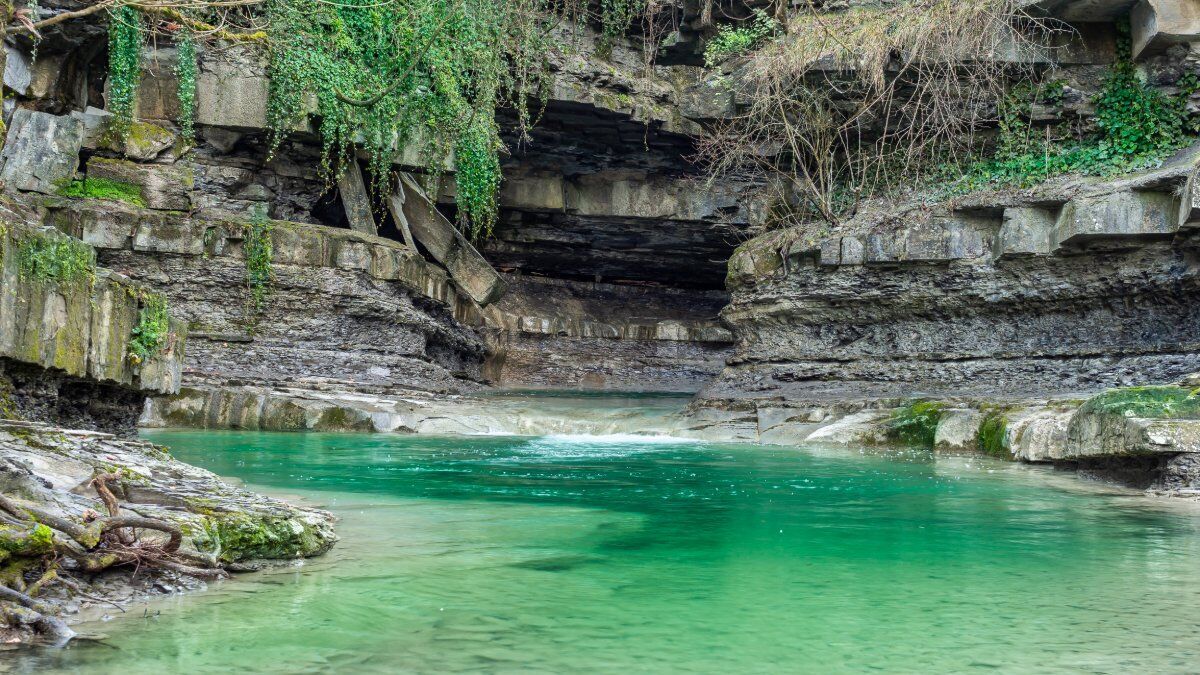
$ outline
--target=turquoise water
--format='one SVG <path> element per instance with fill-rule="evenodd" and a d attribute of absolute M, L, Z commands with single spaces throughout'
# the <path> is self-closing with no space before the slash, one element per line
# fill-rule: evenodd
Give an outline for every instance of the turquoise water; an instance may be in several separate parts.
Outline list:
<path fill-rule="evenodd" d="M 1200 667 L 1200 514 L 1192 506 L 1090 487 L 1064 475 L 983 460 L 937 459 L 921 452 L 881 454 L 615 438 L 432 437 L 163 432 L 146 435 L 184 459 L 266 490 L 325 506 L 340 515 L 342 541 L 332 554 L 288 570 L 240 576 L 209 591 L 156 604 L 147 618 L 141 611 L 83 628 L 108 634 L 107 644 L 77 643 L 67 648 L 1 657 L 19 670 L 142 673 L 307 672 L 705 672 L 1196 672 Z"/>

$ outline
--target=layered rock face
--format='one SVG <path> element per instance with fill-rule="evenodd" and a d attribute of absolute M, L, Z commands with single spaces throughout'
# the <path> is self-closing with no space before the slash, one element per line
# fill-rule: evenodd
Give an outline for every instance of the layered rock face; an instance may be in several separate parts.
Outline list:
<path fill-rule="evenodd" d="M 733 299 L 722 315 L 738 336 L 738 351 L 727 370 L 705 392 L 706 397 L 785 397 L 791 400 L 970 395 L 1004 398 L 1099 391 L 1108 387 L 1171 382 L 1199 368 L 1196 245 L 1193 227 L 1181 219 L 1177 192 L 1182 190 L 1191 164 L 1181 159 L 1177 166 L 1117 183 L 1079 182 L 950 210 L 917 209 L 885 215 L 885 223 L 864 215 L 839 236 L 819 236 L 802 228 L 769 235 L 742 247 L 731 264 Z"/>

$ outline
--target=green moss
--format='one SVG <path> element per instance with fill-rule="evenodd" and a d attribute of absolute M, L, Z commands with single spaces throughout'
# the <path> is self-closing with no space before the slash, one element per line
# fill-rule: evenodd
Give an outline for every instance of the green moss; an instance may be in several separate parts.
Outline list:
<path fill-rule="evenodd" d="M 1110 390 L 1094 397 L 1085 402 L 1080 409 L 1080 413 L 1103 414 L 1113 414 L 1137 417 L 1176 419 L 1200 419 L 1200 389 L 1175 386 L 1145 386 Z"/>
<path fill-rule="evenodd" d="M 1008 447 L 1007 434 L 1008 419 L 1004 411 L 999 408 L 991 408 L 984 411 L 984 416 L 976 435 L 976 443 L 980 451 L 987 455 L 1000 459 L 1011 459 L 1011 454 Z"/>
<path fill-rule="evenodd" d="M 89 198 L 123 202 L 145 208 L 146 203 L 141 193 L 141 188 L 136 185 L 104 178 L 86 178 L 81 181 L 73 181 L 59 191 L 59 195 L 75 198 Z"/>
<path fill-rule="evenodd" d="M 208 521 L 203 532 L 194 532 L 193 541 L 199 550 L 216 554 L 222 562 L 232 562 L 257 559 L 289 559 L 316 554 L 325 549 L 327 545 L 310 526 L 298 520 L 287 518 L 255 517 L 241 513 L 223 513 L 201 504 L 190 504 L 195 511 L 208 511 Z"/>
<path fill-rule="evenodd" d="M 45 525 L 38 523 L 31 528 L 6 525 L 0 525 L 0 550 L 11 556 L 30 557 L 48 555 L 54 552 L 53 531 Z"/>
<path fill-rule="evenodd" d="M 1180 95 L 1172 97 L 1143 82 L 1132 59 L 1128 25 L 1118 39 L 1118 60 L 1112 67 L 1103 89 L 1095 98 L 1097 133 L 1081 139 L 1060 129 L 1055 134 L 1068 140 L 1055 140 L 1033 129 L 1030 123 L 1032 102 L 1055 105 L 1061 102 L 1063 87 L 1061 81 L 1046 83 L 1035 89 L 1027 84 L 1012 91 L 1008 100 L 1001 102 L 1000 143 L 994 158 L 971 165 L 949 188 L 950 193 L 997 187 L 1027 187 L 1055 176 L 1074 173 L 1089 175 L 1110 176 L 1157 165 L 1169 155 L 1192 142 L 1196 124 L 1186 106 L 1197 80 L 1182 84 Z"/>
<path fill-rule="evenodd" d="M 705 65 L 710 68 L 728 58 L 749 52 L 779 32 L 781 24 L 761 9 L 755 7 L 752 19 L 739 26 L 724 25 L 720 27 L 717 35 L 706 45 L 704 53 Z"/>
<path fill-rule="evenodd" d="M 894 411 L 888 425 L 888 437 L 903 443 L 925 447 L 933 447 L 938 424 L 945 413 L 945 405 L 939 402 L 923 401 L 914 401 Z"/>
<path fill-rule="evenodd" d="M 39 233 L 22 236 L 17 242 L 18 269 L 21 278 L 38 283 L 63 283 L 84 282 L 91 283 L 95 274 L 95 252 L 91 247 L 78 240 L 65 236 L 55 236 Z"/>
<path fill-rule="evenodd" d="M 15 389 L 11 381 L 6 376 L 0 375 L 0 420 L 11 420 L 20 419 L 17 410 L 15 398 Z"/>

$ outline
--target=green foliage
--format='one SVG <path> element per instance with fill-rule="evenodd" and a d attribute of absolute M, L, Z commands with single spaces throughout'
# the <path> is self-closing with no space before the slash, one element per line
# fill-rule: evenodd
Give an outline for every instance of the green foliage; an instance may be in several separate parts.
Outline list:
<path fill-rule="evenodd" d="M 749 24 L 741 26 L 733 26 L 725 25 L 720 27 L 717 35 L 705 46 L 705 65 L 711 68 L 729 57 L 747 53 L 778 33 L 780 27 L 778 21 L 771 17 L 765 11 L 755 8 L 753 18 Z"/>
<path fill-rule="evenodd" d="M 457 182 L 456 200 L 458 208 L 467 214 L 471 237 L 478 239 L 486 234 L 485 228 L 491 229 L 487 224 L 495 221 L 497 214 L 497 195 L 501 179 L 498 151 L 501 145 L 494 117 L 477 117 L 471 127 L 458 140 L 455 151 L 457 172 L 455 177 Z"/>
<path fill-rule="evenodd" d="M 39 283 L 57 283 L 66 284 L 80 282 L 92 283 L 95 273 L 95 253 L 91 247 L 78 240 L 65 236 L 52 236 L 47 234 L 37 233 L 21 237 L 17 243 L 18 270 L 21 277 Z"/>
<path fill-rule="evenodd" d="M 1175 386 L 1146 386 L 1110 390 L 1094 397 L 1085 402 L 1080 409 L 1080 413 L 1103 414 L 1113 414 L 1137 417 L 1177 419 L 1181 418 L 1200 418 L 1200 389 Z"/>
<path fill-rule="evenodd" d="M 603 55 L 610 53 L 613 43 L 631 27 L 632 23 L 646 12 L 649 0 L 600 0 L 600 12 L 601 34 L 599 44 L 599 52 Z"/>
<path fill-rule="evenodd" d="M 250 306 L 255 313 L 260 312 L 271 289 L 273 280 L 272 261 L 273 256 L 272 235 L 273 225 L 263 212 L 259 212 L 245 227 L 243 244 L 246 270 L 246 278 Z"/>
<path fill-rule="evenodd" d="M 194 143 L 195 137 L 194 127 L 197 68 L 197 58 L 195 41 L 191 31 L 185 29 L 177 42 L 177 61 L 175 67 L 175 73 L 178 83 L 177 93 L 180 104 L 180 114 L 179 123 L 183 138 L 189 143 Z"/>
<path fill-rule="evenodd" d="M 1097 135 L 1065 143 L 1032 133 L 1028 123 L 1031 86 L 1019 87 L 1000 106 L 1000 139 L 995 158 L 972 165 L 958 180 L 953 190 L 962 192 L 981 188 L 1009 186 L 1027 187 L 1055 176 L 1072 173 L 1107 176 L 1127 172 L 1154 165 L 1189 142 L 1188 134 L 1198 131 L 1185 106 L 1191 83 L 1200 89 L 1200 80 L 1184 82 L 1182 96 L 1172 98 L 1142 82 L 1129 56 L 1128 35 L 1120 40 L 1119 59 L 1113 67 L 1103 89 L 1095 98 Z M 1053 86 L 1040 89 L 1035 97 L 1049 104 L 1062 97 L 1060 83 L 1056 94 Z M 1046 91 L 1052 92 L 1050 99 L 1043 96 Z"/>
<path fill-rule="evenodd" d="M 984 410 L 984 415 L 976 435 L 976 440 L 979 450 L 985 454 L 1000 459 L 1012 459 L 1008 448 L 1007 433 L 1008 420 L 1003 410 L 996 408 Z"/>
<path fill-rule="evenodd" d="M 305 118 L 314 99 L 323 143 L 322 171 L 328 181 L 336 177 L 354 156 L 354 145 L 362 143 L 377 191 L 389 189 L 392 157 L 407 144 L 420 144 L 430 173 L 436 177 L 451 151 L 459 155 L 460 222 L 478 236 L 489 233 L 495 219 L 495 193 L 500 181 L 499 156 L 501 145 L 495 123 L 496 106 L 506 102 L 519 111 L 521 123 L 528 121 L 527 101 L 544 89 L 548 43 L 546 19 L 556 4 L 551 0 L 403 0 L 382 4 L 343 4 L 312 0 L 268 0 L 271 89 L 267 112 L 275 149 L 294 125 Z"/>
<path fill-rule="evenodd" d="M 163 295 L 154 293 L 146 293 L 141 299 L 138 322 L 131 331 L 131 337 L 128 347 L 128 358 L 135 365 L 143 363 L 152 356 L 160 351 L 167 342 L 169 331 L 169 317 L 167 301 Z"/>
<path fill-rule="evenodd" d="M 939 402 L 921 401 L 914 401 L 892 413 L 888 426 L 888 437 L 907 444 L 925 447 L 933 447 L 938 424 L 945 413 L 945 405 Z"/>
<path fill-rule="evenodd" d="M 145 207 L 146 203 L 141 193 L 141 188 L 136 185 L 104 178 L 86 178 L 81 181 L 73 181 L 58 192 L 63 196 L 77 198 L 92 198 L 124 202 L 141 207 Z"/>
<path fill-rule="evenodd" d="M 141 54 L 143 39 L 141 14 L 132 6 L 122 5 L 111 12 L 109 28 L 109 94 L 108 107 L 114 117 L 110 131 L 123 139 L 134 119 L 138 87 L 141 75 Z"/>

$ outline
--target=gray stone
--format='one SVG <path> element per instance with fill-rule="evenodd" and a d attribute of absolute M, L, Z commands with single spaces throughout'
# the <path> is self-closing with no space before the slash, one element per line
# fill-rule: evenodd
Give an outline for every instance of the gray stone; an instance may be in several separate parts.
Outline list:
<path fill-rule="evenodd" d="M 406 174 L 402 174 L 400 187 L 405 193 L 402 209 L 413 235 L 437 261 L 445 266 L 457 285 L 478 304 L 484 306 L 500 298 L 506 289 L 504 281 L 470 243 L 434 206 L 414 179 Z"/>
<path fill-rule="evenodd" d="M 860 265 L 865 263 L 865 249 L 863 243 L 858 237 L 848 236 L 841 237 L 841 250 L 840 257 L 842 265 Z"/>
<path fill-rule="evenodd" d="M 952 409 L 945 412 L 939 421 L 935 434 L 935 449 L 943 451 L 960 452 L 969 452 L 977 449 L 977 434 L 984 415 L 980 411 L 973 409 Z"/>
<path fill-rule="evenodd" d="M 176 74 L 177 58 L 177 51 L 174 47 L 157 46 L 146 48 L 143 52 L 141 76 L 137 92 L 136 112 L 139 119 L 148 120 L 163 120 L 178 121 L 180 117 L 181 105 L 178 98 L 179 82 Z"/>
<path fill-rule="evenodd" d="M 1065 245 L 1084 243 L 1095 238 L 1116 237 L 1159 236 L 1175 232 L 1178 227 L 1179 204 L 1172 195 L 1153 192 L 1119 192 L 1095 197 L 1083 197 L 1072 200 L 1062 209 L 1051 236 L 1051 244 L 1056 248 Z"/>
<path fill-rule="evenodd" d="M 804 441 L 811 443 L 845 445 L 878 444 L 886 441 L 886 421 L 890 416 L 887 411 L 869 410 L 847 415 L 815 430 Z"/>
<path fill-rule="evenodd" d="M 559 176 L 505 176 L 499 197 L 500 203 L 503 207 L 537 211 L 561 211 L 565 209 L 564 180 Z"/>
<path fill-rule="evenodd" d="M 1036 207 L 1014 207 L 1004 209 L 1003 223 L 998 234 L 996 252 L 999 257 L 1026 255 L 1042 255 L 1050 252 L 1050 237 L 1057 219 L 1056 214 L 1049 209 Z"/>
<path fill-rule="evenodd" d="M 828 267 L 835 267 L 840 265 L 842 261 L 842 238 L 830 238 L 820 241 L 820 252 L 819 261 L 820 265 Z"/>
<path fill-rule="evenodd" d="M 373 235 L 377 234 L 377 227 L 372 213 L 371 202 L 361 171 L 356 161 L 350 161 L 343 172 L 338 177 L 338 184 L 339 192 L 348 221 L 351 229 L 361 233 Z"/>
<path fill-rule="evenodd" d="M 3 76 L 4 85 L 21 96 L 27 96 L 33 78 L 28 57 L 24 51 L 12 45 L 5 43 L 4 48 L 6 52 L 6 61 Z"/>
<path fill-rule="evenodd" d="M 36 99 L 47 98 L 53 94 L 59 77 L 63 71 L 63 64 L 68 54 L 44 54 L 39 56 L 36 61 L 31 62 L 29 56 L 19 48 L 5 44 L 6 60 L 4 67 L 4 85 L 24 97 Z"/>
<path fill-rule="evenodd" d="M 265 61 L 253 48 L 236 48 L 231 50 L 206 51 L 200 56 L 197 81 L 195 120 L 197 124 L 251 131 L 266 129 L 270 82 Z"/>
<path fill-rule="evenodd" d="M 53 194 L 70 183 L 77 170 L 84 132 L 82 122 L 69 116 L 58 116 L 17 108 L 10 123 L 6 142 L 0 154 L 0 181 L 10 189 Z"/>
<path fill-rule="evenodd" d="M 1034 409 L 1022 413 L 1010 415 L 1006 429 L 1006 441 L 1013 458 L 1029 462 L 1043 462 L 1061 459 L 1067 456 L 1068 434 L 1069 425 L 1075 414 L 1074 410 Z"/>
<path fill-rule="evenodd" d="M 1197 167 L 1190 173 L 1181 193 L 1178 225 L 1182 229 L 1194 230 L 1200 227 L 1200 167 Z"/>
<path fill-rule="evenodd" d="M 1139 59 L 1157 55 L 1173 45 L 1200 40 L 1200 3 L 1195 0 L 1140 0 L 1131 12 L 1130 19 L 1132 30 L 1132 47 L 1134 59 Z"/>
<path fill-rule="evenodd" d="M 1081 413 L 1074 416 L 1069 425 L 1067 442 L 1063 454 L 1065 458 L 1159 454 L 1200 453 L 1200 420 L 1184 419 L 1156 419 L 1124 416 L 1115 414 L 1097 414 Z"/>

